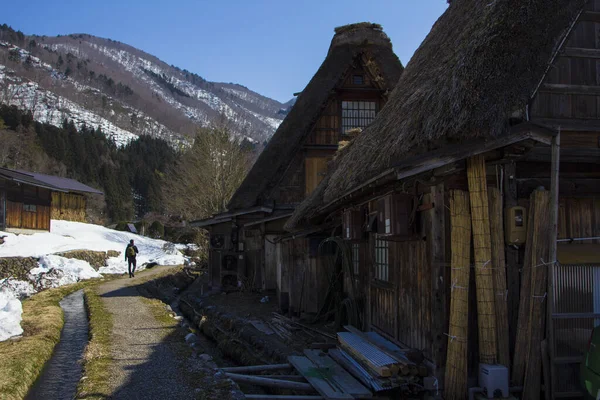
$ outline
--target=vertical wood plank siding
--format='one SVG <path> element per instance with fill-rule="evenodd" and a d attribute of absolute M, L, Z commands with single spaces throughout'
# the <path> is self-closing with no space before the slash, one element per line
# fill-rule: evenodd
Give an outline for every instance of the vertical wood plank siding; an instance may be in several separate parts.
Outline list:
<path fill-rule="evenodd" d="M 370 299 L 371 326 L 409 347 L 424 349 L 426 357 L 431 357 L 432 336 L 431 331 L 431 265 L 428 261 L 427 254 L 427 243 L 422 240 L 413 240 L 411 241 L 396 242 L 390 241 L 389 248 L 391 282 L 386 283 L 372 281 L 370 287 Z"/>
<path fill-rule="evenodd" d="M 86 222 L 86 200 L 85 196 L 77 194 L 68 193 L 52 192 L 52 204 L 51 219 L 81 222 Z"/>

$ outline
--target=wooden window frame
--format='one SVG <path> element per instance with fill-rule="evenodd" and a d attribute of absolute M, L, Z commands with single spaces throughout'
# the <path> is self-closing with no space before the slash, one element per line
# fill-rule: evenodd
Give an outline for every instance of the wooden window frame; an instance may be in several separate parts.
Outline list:
<path fill-rule="evenodd" d="M 33 204 L 25 203 L 23 205 L 23 211 L 26 212 L 37 213 L 37 205 Z"/>
<path fill-rule="evenodd" d="M 383 239 L 379 236 L 374 237 L 374 264 L 373 262 L 374 270 L 374 278 L 376 281 L 391 284 L 392 282 L 390 274 L 389 251 L 389 241 Z"/>
<path fill-rule="evenodd" d="M 358 276 L 360 273 L 360 259 L 361 243 L 359 242 L 355 242 L 351 243 L 352 260 L 353 272 L 354 276 Z"/>
<path fill-rule="evenodd" d="M 377 115 L 379 111 L 378 102 L 376 99 L 351 99 L 346 100 L 341 100 L 340 103 L 341 110 L 340 117 L 340 127 L 342 136 L 347 136 L 346 131 L 357 128 L 365 128 L 370 125 Z M 356 111 L 360 114 L 361 110 L 374 113 L 368 116 L 344 116 L 344 111 L 349 111 L 353 112 Z M 369 108 L 361 108 L 361 103 L 369 104 Z M 344 124 L 349 120 L 354 121 L 352 122 Z M 372 109 L 370 105 L 374 105 Z"/>

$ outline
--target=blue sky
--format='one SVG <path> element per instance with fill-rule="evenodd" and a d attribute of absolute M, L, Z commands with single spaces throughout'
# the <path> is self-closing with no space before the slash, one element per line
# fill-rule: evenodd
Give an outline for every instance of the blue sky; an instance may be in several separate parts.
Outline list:
<path fill-rule="evenodd" d="M 335 27 L 349 23 L 367 21 L 380 23 L 393 42 L 395 51 L 405 66 L 438 17 L 447 9 L 446 0 L 302 0 L 298 1 L 282 0 L 173 0 L 169 2 L 153 0 L 104 0 L 100 1 L 78 0 L 30 0 L 25 3 L 11 1 L 4 5 L 0 21 L 28 34 L 51 35 L 75 33 L 85 33 L 113 39 L 132 45 L 156 56 L 166 62 L 196 73 L 208 80 L 239 83 L 262 94 L 283 102 L 292 98 L 292 94 L 303 89 L 324 59 Z"/>

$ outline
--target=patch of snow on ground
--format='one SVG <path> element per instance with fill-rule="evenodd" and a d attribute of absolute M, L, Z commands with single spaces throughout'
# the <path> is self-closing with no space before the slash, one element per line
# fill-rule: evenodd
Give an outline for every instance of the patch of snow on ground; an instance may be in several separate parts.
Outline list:
<path fill-rule="evenodd" d="M 179 265 L 184 264 L 185 258 L 175 247 L 171 248 L 170 243 L 163 240 L 149 238 L 126 232 L 117 231 L 97 225 L 66 221 L 51 220 L 51 232 L 36 233 L 32 235 L 17 235 L 0 232 L 0 236 L 6 236 L 4 239 L 5 243 L 0 247 L 0 257 L 40 257 L 55 253 L 82 249 L 94 251 L 102 251 L 115 250 L 120 252 L 120 256 L 107 259 L 107 267 L 100 268 L 99 273 L 127 273 L 127 263 L 124 257 L 124 250 L 132 238 L 139 250 L 137 258 L 138 270 L 143 268 L 146 263 L 156 263 L 160 265 Z"/>
<path fill-rule="evenodd" d="M 12 278 L 8 278 L 6 279 L 0 279 L 0 288 L 5 288 L 10 292 L 17 298 L 22 300 L 29 297 L 37 292 L 33 285 L 30 282 L 17 280 Z"/>
<path fill-rule="evenodd" d="M 35 282 L 38 289 L 42 289 L 58 287 L 69 284 L 89 279 L 102 277 L 102 275 L 94 270 L 88 262 L 76 259 L 70 259 L 55 255 L 45 255 L 40 258 L 39 263 L 39 267 L 32 269 L 29 273 L 31 280 Z"/>
<path fill-rule="evenodd" d="M 0 287 L 0 341 L 6 340 L 14 336 L 20 335 L 24 332 L 20 325 L 22 318 L 22 305 L 18 298 L 8 289 L 4 287 Z"/>

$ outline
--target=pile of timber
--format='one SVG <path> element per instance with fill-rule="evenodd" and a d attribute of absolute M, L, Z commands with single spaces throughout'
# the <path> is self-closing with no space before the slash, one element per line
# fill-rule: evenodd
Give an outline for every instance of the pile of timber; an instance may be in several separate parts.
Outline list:
<path fill-rule="evenodd" d="M 345 326 L 347 332 L 341 332 L 337 334 L 338 341 L 337 345 L 330 343 L 315 343 L 317 348 L 328 349 L 327 353 L 321 350 L 305 349 L 303 355 L 289 356 L 287 364 L 264 365 L 243 367 L 223 368 L 223 372 L 231 379 L 237 382 L 287 391 L 291 391 L 296 394 L 273 395 L 267 394 L 262 395 L 246 394 L 247 399 L 263 400 L 352 399 L 364 399 L 373 398 L 373 392 L 379 392 L 398 388 L 404 392 L 416 393 L 422 391 L 421 378 L 428 375 L 427 368 L 417 362 L 409 350 L 402 349 L 374 332 L 362 332 L 350 326 Z M 287 324 L 292 321 L 283 319 Z M 305 326 L 298 326 L 306 328 L 313 329 Z"/>

